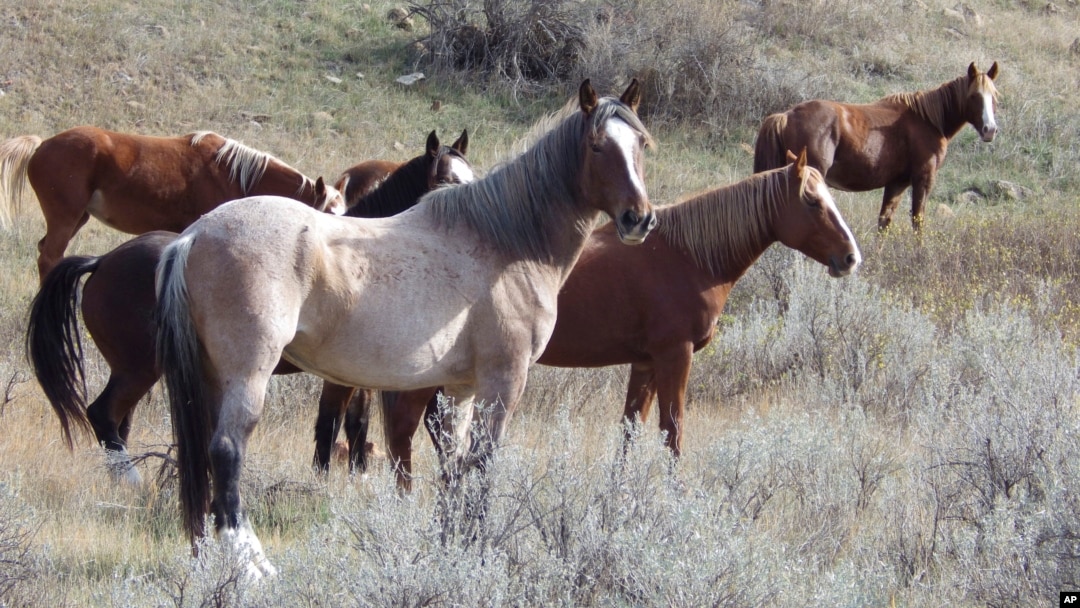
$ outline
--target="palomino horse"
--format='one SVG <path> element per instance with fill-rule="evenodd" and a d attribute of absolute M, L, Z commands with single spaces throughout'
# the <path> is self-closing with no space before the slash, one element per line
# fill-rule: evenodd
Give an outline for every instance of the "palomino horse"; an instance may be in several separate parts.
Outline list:
<path fill-rule="evenodd" d="M 997 131 L 995 116 L 997 92 L 993 82 L 999 72 L 996 61 L 985 74 L 970 64 L 966 75 L 929 90 L 891 95 L 870 104 L 851 104 L 822 100 L 806 101 L 784 112 L 767 116 L 756 139 L 754 171 L 758 172 L 784 165 L 785 150 L 807 149 L 809 164 L 822 172 L 831 187 L 857 192 L 885 188 L 878 222 L 880 231 L 887 228 L 905 190 L 910 186 L 912 190 L 911 219 L 915 230 L 920 228 L 924 206 L 938 170 L 945 158 L 949 141 L 966 123 L 970 123 L 985 142 L 993 141 Z"/>
<path fill-rule="evenodd" d="M 280 357 L 338 384 L 396 390 L 444 385 L 457 407 L 468 411 L 475 398 L 480 431 L 470 446 L 458 443 L 458 460 L 464 467 L 487 464 L 523 391 L 528 367 L 540 355 L 554 327 L 557 295 L 601 212 L 611 216 L 621 242 L 640 245 L 657 222 L 644 187 L 642 153 L 650 137 L 635 112 L 641 89 L 635 80 L 619 99 L 599 98 L 587 80 L 579 88 L 578 109 L 565 113 L 527 152 L 470 184 L 435 190 L 406 212 L 385 219 L 351 219 L 319 214 L 284 198 L 258 197 L 228 203 L 198 220 L 165 250 L 157 275 L 158 350 L 171 405 L 184 525 L 194 538 L 204 535 L 204 517 L 212 511 L 219 533 L 251 557 L 250 574 L 274 572 L 241 509 L 239 478 L 249 436 L 260 418 L 268 378 Z"/>
<path fill-rule="evenodd" d="M 640 248 L 620 247 L 611 225 L 594 231 L 558 297 L 558 312 L 554 331 L 538 363 L 557 367 L 597 367 L 630 364 L 630 375 L 623 418 L 645 420 L 658 397 L 659 423 L 667 445 L 677 457 L 682 451 L 684 402 L 693 354 L 711 342 L 729 293 L 739 278 L 772 243 L 778 241 L 825 265 L 833 278 L 849 275 L 861 263 L 861 254 L 820 173 L 807 164 L 805 151 L 788 166 L 754 175 L 738 183 L 700 194 L 674 205 L 657 208 L 658 232 Z M 435 389 L 383 394 L 383 415 L 389 460 L 396 465 L 399 486 L 410 488 L 411 441 L 427 406 L 429 431 L 438 451 L 442 441 L 432 430 L 439 427 Z"/>
<path fill-rule="evenodd" d="M 113 463 L 112 472 L 133 483 L 139 483 L 138 473 L 125 454 L 134 408 L 162 374 L 152 356 L 156 327 L 153 322 L 154 292 L 154 273 L 164 248 L 179 236 L 174 232 L 155 231 L 136 237 L 103 256 L 72 256 L 63 259 L 46 277 L 31 307 L 26 343 L 27 353 L 37 379 L 60 421 L 66 444 L 72 445 L 71 426 L 93 431 L 98 443 L 108 450 Z M 424 154 L 399 164 L 390 176 L 379 179 L 379 186 L 351 206 L 346 215 L 354 217 L 386 217 L 413 205 L 434 186 L 473 181 L 471 166 L 459 150 L 440 145 L 434 131 L 428 137 Z M 102 393 L 87 407 L 84 365 L 78 321 L 80 308 L 87 330 L 110 369 L 109 379 Z M 353 388 L 325 383 L 319 409 L 342 411 L 353 392 Z M 328 443 L 322 467 L 329 461 L 329 451 L 338 430 L 332 417 L 328 427 L 316 430 L 316 440 Z M 358 448 L 362 445 L 352 441 L 352 458 L 363 466 L 366 453 Z M 360 433 L 355 426 L 365 421 L 350 417 L 348 430 L 352 436 Z M 283 361 L 275 372 L 288 373 L 301 370 Z M 79 291 L 80 279 L 88 274 L 85 284 Z"/>
<path fill-rule="evenodd" d="M 325 188 L 326 198 L 319 198 L 314 181 L 273 156 L 208 131 L 174 137 L 155 137 L 114 132 L 81 125 L 44 140 L 36 136 L 21 136 L 0 143 L 0 213 L 6 219 L 21 201 L 24 184 L 28 181 L 37 195 L 46 223 L 46 233 L 39 244 L 38 274 L 41 279 L 59 262 L 73 236 L 93 216 L 110 227 L 133 235 L 155 230 L 180 231 L 208 211 L 229 200 L 253 195 L 270 194 L 290 197 L 317 208 L 339 214 L 345 211 L 344 200 L 335 188 Z"/>
<path fill-rule="evenodd" d="M 428 184 L 429 190 L 441 184 L 452 183 L 460 184 L 472 180 L 471 166 L 463 159 L 467 153 L 468 141 L 467 128 L 456 141 L 448 147 L 438 145 L 438 140 L 434 130 L 428 135 L 427 150 L 436 154 L 436 162 L 429 165 Z M 374 159 L 361 162 L 345 170 L 333 185 L 343 196 L 347 207 L 351 207 L 381 184 L 389 176 L 406 163 L 380 159 Z M 442 180 L 440 176 L 453 176 L 452 180 Z M 377 217 L 370 214 L 364 217 Z M 433 138 L 435 145 L 431 146 Z"/>

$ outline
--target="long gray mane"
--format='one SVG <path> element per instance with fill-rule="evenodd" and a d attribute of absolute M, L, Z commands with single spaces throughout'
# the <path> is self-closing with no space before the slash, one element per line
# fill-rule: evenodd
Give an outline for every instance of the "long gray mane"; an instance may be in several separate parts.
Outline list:
<path fill-rule="evenodd" d="M 578 193 L 574 191 L 582 162 L 582 139 L 586 120 L 591 121 L 588 127 L 596 134 L 607 120 L 618 117 L 650 140 L 647 130 L 631 109 L 614 98 L 603 98 L 588 119 L 575 105 L 556 113 L 555 117 L 568 114 L 520 156 L 493 169 L 484 178 L 465 185 L 433 191 L 422 199 L 439 226 L 451 227 L 462 222 L 500 250 L 522 259 L 549 262 L 554 258 L 552 229 L 543 227 L 553 225 L 550 216 L 571 216 L 583 238 L 591 229 L 596 212 L 578 199 Z"/>
<path fill-rule="evenodd" d="M 744 266 L 752 262 L 773 240 L 772 227 L 778 208 L 785 200 L 791 165 L 756 174 L 739 182 L 702 193 L 678 203 L 657 209 L 659 234 L 672 246 L 687 253 L 698 267 L 719 278 L 735 265 Z M 807 184 L 804 179 L 800 184 L 800 194 Z"/>
<path fill-rule="evenodd" d="M 230 138 L 222 138 L 226 141 L 218 150 L 215 156 L 215 163 L 223 164 L 229 168 L 231 181 L 239 183 L 242 192 L 245 196 L 249 195 L 254 187 L 263 177 L 272 160 L 291 169 L 291 167 L 271 154 L 257 150 Z M 201 131 L 194 134 L 191 139 L 191 146 L 197 146 L 206 135 L 215 134 L 211 131 Z M 301 195 L 305 188 L 309 186 L 313 188 L 315 184 L 306 176 L 302 176 L 300 189 L 296 192 Z"/>

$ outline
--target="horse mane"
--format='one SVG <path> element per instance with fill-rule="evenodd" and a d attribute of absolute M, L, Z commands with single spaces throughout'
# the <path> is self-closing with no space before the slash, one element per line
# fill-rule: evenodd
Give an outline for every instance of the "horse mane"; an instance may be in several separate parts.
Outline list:
<path fill-rule="evenodd" d="M 215 155 L 215 162 L 229 167 L 231 180 L 240 184 L 242 192 L 245 196 L 249 194 L 254 186 L 261 180 L 272 160 L 288 167 L 286 163 L 268 153 L 254 149 L 238 141 L 223 136 L 224 142 Z M 207 135 L 216 134 L 211 131 L 200 131 L 191 136 L 191 145 L 196 147 Z M 311 180 L 304 175 L 298 194 L 302 192 Z"/>
<path fill-rule="evenodd" d="M 435 190 L 423 198 L 438 225 L 450 227 L 462 222 L 500 250 L 523 259 L 548 262 L 554 258 L 553 243 L 548 235 L 536 229 L 549 221 L 544 218 L 552 214 L 577 214 L 577 230 L 584 236 L 592 229 L 592 216 L 587 212 L 574 209 L 573 176 L 581 169 L 584 122 L 588 120 L 594 135 L 609 118 L 618 117 L 644 136 L 648 144 L 653 140 L 634 111 L 616 99 L 605 96 L 589 117 L 570 104 L 543 120 L 545 125 L 555 123 L 527 150 L 515 158 L 497 166 L 482 179 L 455 187 Z"/>
<path fill-rule="evenodd" d="M 364 196 L 348 209 L 345 216 L 374 218 L 392 216 L 412 206 L 427 190 L 427 166 L 429 157 L 426 153 L 410 160 L 379 182 Z"/>
<path fill-rule="evenodd" d="M 954 126 L 948 122 L 952 118 L 962 115 L 969 88 L 967 75 L 965 75 L 934 88 L 920 91 L 899 93 L 887 96 L 881 101 L 899 103 L 911 109 L 914 113 L 944 134 L 949 135 Z M 979 79 L 975 84 L 989 89 L 994 99 L 997 99 L 997 90 L 991 79 L 984 74 L 980 74 Z"/>
<path fill-rule="evenodd" d="M 777 208 L 783 201 L 788 187 L 789 171 L 786 165 L 780 168 L 755 174 L 741 181 L 695 195 L 678 203 L 657 208 L 658 232 L 670 245 L 687 253 L 699 268 L 717 277 L 733 264 L 749 264 L 774 240 L 771 231 Z M 804 177 L 800 184 L 800 194 L 805 190 L 808 179 Z"/>

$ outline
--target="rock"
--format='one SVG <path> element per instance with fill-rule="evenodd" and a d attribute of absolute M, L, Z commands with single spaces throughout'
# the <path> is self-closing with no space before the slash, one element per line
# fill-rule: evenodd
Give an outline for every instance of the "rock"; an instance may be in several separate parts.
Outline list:
<path fill-rule="evenodd" d="M 340 84 L 342 83 L 342 79 L 331 75 L 326 75 L 325 78 L 330 82 L 334 84 Z"/>
<path fill-rule="evenodd" d="M 991 193 L 994 197 L 1004 199 L 1010 201 L 1020 201 L 1031 197 L 1034 193 L 1031 189 L 1014 183 L 1002 180 L 997 180 L 991 183 Z"/>
<path fill-rule="evenodd" d="M 400 76 L 394 81 L 400 84 L 407 86 L 411 86 L 427 78 L 423 72 L 416 72 L 414 73 Z"/>
<path fill-rule="evenodd" d="M 936 207 L 935 214 L 938 217 L 947 218 L 951 218 L 955 217 L 955 213 L 947 204 L 941 203 Z"/>
<path fill-rule="evenodd" d="M 984 200 L 984 196 L 979 192 L 975 190 L 967 190 L 957 194 L 954 199 L 955 204 L 960 205 L 978 204 Z"/>
<path fill-rule="evenodd" d="M 312 113 L 312 118 L 317 122 L 328 123 L 334 120 L 333 116 L 329 113 L 324 111 L 320 111 Z"/>

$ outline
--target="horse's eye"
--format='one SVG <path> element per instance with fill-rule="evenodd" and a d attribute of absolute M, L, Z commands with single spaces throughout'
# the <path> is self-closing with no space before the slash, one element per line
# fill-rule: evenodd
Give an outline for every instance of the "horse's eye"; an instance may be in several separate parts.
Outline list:
<path fill-rule="evenodd" d="M 808 197 L 806 202 L 809 207 L 813 209 L 820 209 L 822 206 L 821 200 L 817 196 Z"/>

